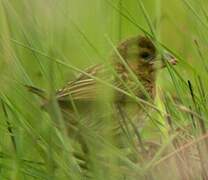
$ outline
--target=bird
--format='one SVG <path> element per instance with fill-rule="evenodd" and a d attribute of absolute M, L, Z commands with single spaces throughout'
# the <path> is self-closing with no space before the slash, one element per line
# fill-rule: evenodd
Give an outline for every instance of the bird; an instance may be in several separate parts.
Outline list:
<path fill-rule="evenodd" d="M 143 35 L 138 35 L 126 39 L 117 45 L 115 49 L 109 57 L 109 66 L 105 64 L 96 64 L 84 70 L 73 80 L 69 81 L 66 85 L 55 92 L 55 98 L 58 103 L 66 124 L 71 124 L 68 126 L 76 126 L 77 124 L 76 115 L 74 105 L 79 112 L 84 112 L 84 117 L 90 119 L 91 114 L 96 113 L 95 106 L 92 108 L 91 104 L 95 104 L 99 96 L 101 101 L 105 94 L 105 88 L 106 86 L 110 87 L 112 95 L 111 100 L 116 109 L 120 108 L 124 111 L 128 111 L 130 118 L 136 114 L 140 117 L 145 114 L 144 109 L 147 109 L 145 103 L 144 106 L 135 101 L 135 98 L 141 99 L 144 102 L 153 102 L 156 95 L 156 85 L 157 71 L 167 66 L 167 64 L 172 65 L 177 64 L 177 60 L 171 53 L 166 53 L 161 56 L 160 55 L 153 40 L 147 36 Z M 47 108 L 50 102 L 44 90 L 35 87 L 26 85 L 27 89 L 31 92 L 41 97 L 42 101 L 42 107 L 47 110 Z M 117 111 L 121 116 L 121 111 Z M 68 131 L 73 131 L 70 127 Z"/>

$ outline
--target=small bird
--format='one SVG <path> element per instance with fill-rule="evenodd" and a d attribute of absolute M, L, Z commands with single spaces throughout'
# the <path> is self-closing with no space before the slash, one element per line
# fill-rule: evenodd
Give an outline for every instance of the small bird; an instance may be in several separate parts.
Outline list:
<path fill-rule="evenodd" d="M 90 104 L 96 101 L 97 97 L 101 97 L 106 89 L 104 87 L 107 83 L 112 89 L 112 99 L 113 103 L 125 109 L 137 109 L 133 111 L 140 116 L 143 112 L 140 105 L 135 102 L 134 98 L 129 97 L 129 94 L 149 102 L 153 101 L 156 94 L 156 83 L 157 71 L 169 64 L 175 65 L 177 61 L 175 57 L 169 54 L 165 55 L 159 59 L 157 50 L 150 38 L 143 36 L 136 36 L 123 41 L 117 47 L 110 57 L 110 65 L 108 68 L 103 64 L 98 64 L 87 69 L 72 81 L 68 82 L 65 86 L 57 91 L 55 95 L 57 101 L 63 114 L 64 119 L 67 121 L 70 119 L 75 119 L 73 105 L 77 106 L 78 111 L 86 111 L 88 115 Z M 30 91 L 40 96 L 43 100 L 43 108 L 47 107 L 49 101 L 44 92 L 37 88 L 30 86 L 26 86 Z"/>

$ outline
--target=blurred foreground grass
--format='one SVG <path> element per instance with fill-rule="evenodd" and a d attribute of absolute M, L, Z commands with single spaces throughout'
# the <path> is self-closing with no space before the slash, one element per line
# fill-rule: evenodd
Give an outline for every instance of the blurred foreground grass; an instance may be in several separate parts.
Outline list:
<path fill-rule="evenodd" d="M 208 81 L 207 75 L 208 69 L 207 57 L 208 33 L 208 3 L 204 0 L 172 0 L 168 1 L 162 0 L 111 0 L 44 0 L 22 0 L 16 1 L 0 0 L 0 97 L 2 106 L 0 116 L 0 179 L 120 179 L 208 179 L 206 170 L 208 168 L 207 155 L 208 150 L 207 141 L 208 93 L 207 95 Z M 154 27 L 156 37 L 178 57 L 179 63 L 174 69 L 170 68 L 159 72 L 157 87 L 158 94 L 155 103 L 162 113 L 152 112 L 151 116 L 139 130 L 143 142 L 148 148 L 148 155 L 139 152 L 131 146 L 130 140 L 126 139 L 126 148 L 120 149 L 115 146 L 108 133 L 111 122 L 110 107 L 99 100 L 96 108 L 98 113 L 92 118 L 95 122 L 91 128 L 84 127 L 78 131 L 86 138 L 91 151 L 90 155 L 82 157 L 79 145 L 73 138 L 68 138 L 63 131 L 59 131 L 54 122 L 59 116 L 58 107 L 54 104 L 54 111 L 50 116 L 40 108 L 40 101 L 26 90 L 24 84 L 33 85 L 43 88 L 50 94 L 76 76 L 78 72 L 74 71 L 71 67 L 82 69 L 91 65 L 108 61 L 112 48 L 108 41 L 109 37 L 115 45 L 122 39 L 139 34 L 144 34 L 139 27 L 151 34 L 151 27 Z M 105 114 L 101 122 L 96 122 L 101 114 Z M 95 130 L 99 126 L 100 134 Z"/>

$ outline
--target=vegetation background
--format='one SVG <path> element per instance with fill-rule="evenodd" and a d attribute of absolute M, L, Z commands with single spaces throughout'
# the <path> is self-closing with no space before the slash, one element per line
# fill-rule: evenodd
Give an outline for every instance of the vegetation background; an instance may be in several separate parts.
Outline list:
<path fill-rule="evenodd" d="M 208 2 L 203 0 L 83 0 L 5 0 L 0 0 L 0 97 L 1 101 L 0 118 L 0 179 L 120 179 L 207 179 L 207 134 L 206 129 L 208 113 L 208 96 L 207 92 L 208 84 L 207 74 L 208 70 L 207 58 L 208 54 Z M 154 105 L 159 109 L 160 113 L 155 112 L 151 113 L 152 121 L 148 121 L 143 128 L 139 130 L 144 144 L 149 143 L 154 150 L 148 150 L 152 155 L 139 157 L 139 162 L 132 160 L 128 156 L 135 151 L 131 147 L 124 149 L 118 149 L 104 132 L 102 137 L 91 128 L 79 132 L 88 137 L 92 152 L 88 159 L 74 155 L 79 152 L 76 142 L 57 129 L 53 120 L 60 116 L 58 108 L 54 103 L 54 110 L 50 116 L 40 108 L 40 100 L 26 90 L 25 85 L 34 85 L 46 90 L 53 97 L 54 90 L 60 88 L 68 81 L 74 78 L 78 73 L 76 68 L 82 70 L 88 66 L 107 61 L 112 51 L 112 42 L 115 46 L 121 40 L 135 35 L 149 33 L 154 36 L 179 59 L 177 67 L 171 67 L 159 72 L 157 83 L 158 94 Z M 107 131 L 109 124 L 102 121 L 97 126 Z M 107 122 L 111 123 L 110 117 L 106 117 Z"/>

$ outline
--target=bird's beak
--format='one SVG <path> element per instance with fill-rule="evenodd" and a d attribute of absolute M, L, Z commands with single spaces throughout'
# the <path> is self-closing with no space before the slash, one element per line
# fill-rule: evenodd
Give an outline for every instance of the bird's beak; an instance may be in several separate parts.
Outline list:
<path fill-rule="evenodd" d="M 165 52 L 162 57 L 162 68 L 166 67 L 168 65 L 166 64 L 176 65 L 178 62 L 179 61 L 175 58 L 177 57 L 175 57 L 171 54 L 169 52 Z"/>

